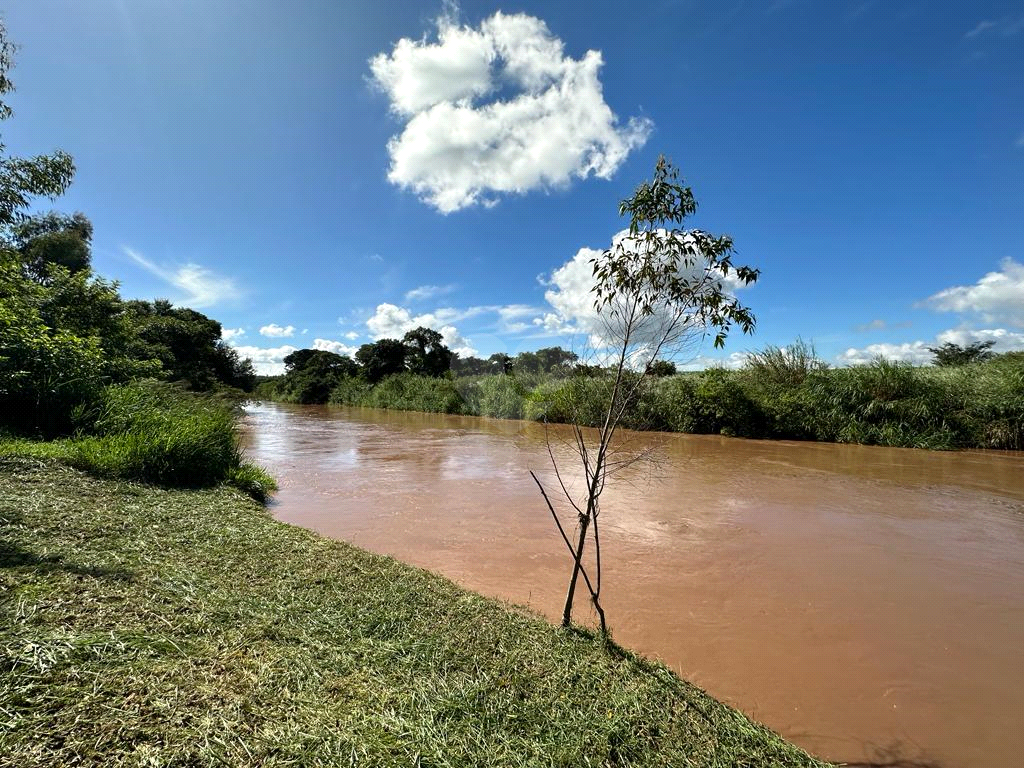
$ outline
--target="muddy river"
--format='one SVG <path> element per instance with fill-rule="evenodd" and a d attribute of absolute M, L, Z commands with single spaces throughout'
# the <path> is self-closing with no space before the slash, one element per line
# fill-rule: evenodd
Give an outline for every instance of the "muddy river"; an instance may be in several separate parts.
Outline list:
<path fill-rule="evenodd" d="M 664 662 L 675 671 L 821 757 L 855 764 L 956 768 L 1021 765 L 1024 757 L 1024 453 L 951 453 L 810 443 L 749 441 L 711 436 L 631 435 L 632 447 L 651 447 L 651 460 L 632 465 L 610 484 L 603 498 L 604 601 L 613 635 L 621 643 Z M 571 564 L 528 470 L 552 480 L 543 427 L 532 423 L 385 411 L 265 404 L 250 407 L 244 422 L 248 455 L 271 470 L 282 486 L 272 510 L 278 518 L 441 573 L 469 588 L 531 607 L 555 620 L 559 614 Z M 564 468 L 574 466 L 561 429 L 548 435 Z M 589 621 L 589 607 L 580 599 L 577 616 Z"/>

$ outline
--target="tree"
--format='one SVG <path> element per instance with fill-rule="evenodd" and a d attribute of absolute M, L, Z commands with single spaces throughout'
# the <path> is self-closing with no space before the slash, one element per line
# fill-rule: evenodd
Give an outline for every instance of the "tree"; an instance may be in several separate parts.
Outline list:
<path fill-rule="evenodd" d="M 648 365 L 647 370 L 648 374 L 654 377 L 662 377 L 675 375 L 677 372 L 676 364 L 671 361 L 665 360 L 654 360 Z"/>
<path fill-rule="evenodd" d="M 639 398 L 650 376 L 650 364 L 661 357 L 670 358 L 697 347 L 709 334 L 719 348 L 734 325 L 749 333 L 754 329 L 755 316 L 732 295 L 728 285 L 747 285 L 757 280 L 758 270 L 732 264 L 733 246 L 731 238 L 681 228 L 684 220 L 695 212 L 697 205 L 690 189 L 678 182 L 678 172 L 663 158 L 658 159 L 653 181 L 641 184 L 631 197 L 621 202 L 619 212 L 630 217 L 629 230 L 614 238 L 612 247 L 593 260 L 595 325 L 593 332 L 601 356 L 612 363 L 606 375 L 601 424 L 593 439 L 577 421 L 571 426 L 585 486 L 581 495 L 573 494 L 573 484 L 565 482 L 562 470 L 549 443 L 549 453 L 561 494 L 577 517 L 576 541 L 571 540 L 543 483 L 532 473 L 574 563 L 562 613 L 562 626 L 570 626 L 578 579 L 582 575 L 604 634 L 608 631 L 601 599 L 600 497 L 610 477 L 638 457 L 615 455 L 612 441 L 624 417 Z M 590 538 L 593 542 L 593 577 L 583 563 Z"/>
<path fill-rule="evenodd" d="M 303 404 L 326 403 L 332 390 L 346 377 L 356 376 L 359 366 L 350 358 L 325 350 L 304 349 L 295 351 L 283 359 L 287 372 L 276 389 L 285 399 Z"/>
<path fill-rule="evenodd" d="M 514 362 L 512 357 L 505 353 L 493 353 L 487 360 L 490 370 L 488 372 L 496 374 L 511 374 L 514 366 Z"/>
<path fill-rule="evenodd" d="M 442 335 L 438 332 L 422 326 L 404 334 L 403 341 L 405 348 L 405 367 L 411 372 L 418 375 L 433 377 L 443 376 L 451 368 L 452 352 L 442 343 Z"/>
<path fill-rule="evenodd" d="M 407 349 L 403 342 L 393 339 L 381 339 L 373 343 L 362 345 L 356 352 L 355 356 L 356 360 L 362 367 L 362 374 L 370 384 L 376 383 L 387 376 L 402 372 L 405 368 L 405 357 Z"/>
<path fill-rule="evenodd" d="M 933 361 L 935 365 L 942 367 L 958 366 L 987 361 L 995 356 L 991 349 L 996 344 L 994 340 L 976 342 L 963 346 L 948 342 L 937 348 L 927 347 L 928 351 L 933 354 Z"/>
<path fill-rule="evenodd" d="M 91 221 L 80 212 L 70 216 L 52 212 L 42 215 L 27 217 L 11 226 L 14 244 L 20 254 L 28 276 L 40 282 L 52 280 L 55 267 L 62 267 L 72 275 L 87 271 L 91 263 L 90 245 L 93 231 Z"/>
<path fill-rule="evenodd" d="M 550 373 L 562 370 L 567 370 L 578 360 L 578 356 L 574 353 L 557 346 L 538 349 L 535 354 L 540 364 L 540 369 L 545 373 Z"/>

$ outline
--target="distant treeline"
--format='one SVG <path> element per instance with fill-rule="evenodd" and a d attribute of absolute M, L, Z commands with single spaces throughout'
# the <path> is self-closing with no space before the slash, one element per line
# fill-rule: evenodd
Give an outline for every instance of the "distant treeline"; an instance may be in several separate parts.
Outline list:
<path fill-rule="evenodd" d="M 637 405 L 625 420 L 633 429 L 941 449 L 968 448 L 1024 449 L 1024 351 L 993 356 L 983 347 L 972 354 L 955 356 L 953 349 L 936 350 L 936 366 L 918 366 L 882 360 L 851 368 L 831 368 L 816 357 L 811 347 L 799 341 L 787 348 L 772 347 L 751 355 L 743 368 L 676 373 L 671 363 L 656 362 Z M 306 349 L 286 360 L 287 374 L 258 385 L 257 395 L 266 399 L 535 420 L 596 426 L 610 381 L 609 373 L 598 367 L 580 365 L 572 353 L 554 348 L 516 357 L 492 356 L 488 372 L 460 376 L 457 364 L 448 373 L 431 376 L 400 368 L 373 381 L 360 373 L 360 362 Z M 544 360 L 531 370 L 518 364 Z"/>

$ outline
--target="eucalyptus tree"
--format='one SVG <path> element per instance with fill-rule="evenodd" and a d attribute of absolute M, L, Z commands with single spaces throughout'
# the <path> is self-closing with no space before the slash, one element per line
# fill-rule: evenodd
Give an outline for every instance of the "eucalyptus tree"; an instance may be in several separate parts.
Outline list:
<path fill-rule="evenodd" d="M 573 444 L 584 482 L 582 492 L 575 492 L 549 441 L 549 453 L 559 491 L 577 518 L 576 534 L 571 538 L 545 485 L 532 473 L 573 561 L 562 614 L 562 626 L 570 626 L 578 580 L 582 575 L 604 634 L 608 631 L 601 600 L 601 552 L 600 531 L 601 497 L 609 477 L 637 459 L 635 455 L 617 456 L 613 441 L 624 418 L 636 404 L 646 383 L 658 368 L 654 361 L 670 360 L 695 351 L 708 336 L 719 349 L 734 326 L 749 334 L 754 329 L 755 317 L 734 295 L 735 289 L 756 282 L 759 270 L 733 264 L 733 241 L 727 236 L 716 236 L 697 229 L 683 229 L 684 221 L 695 213 L 697 205 L 691 190 L 680 182 L 677 170 L 662 157 L 657 163 L 653 180 L 641 184 L 631 197 L 620 203 L 619 214 L 630 218 L 629 228 L 615 237 L 611 247 L 592 260 L 594 283 L 590 343 L 602 364 L 602 415 L 595 435 L 584 430 L 582 418 L 572 422 Z M 583 563 L 589 542 L 593 541 L 593 572 Z M 594 386 L 582 388 L 593 397 Z"/>

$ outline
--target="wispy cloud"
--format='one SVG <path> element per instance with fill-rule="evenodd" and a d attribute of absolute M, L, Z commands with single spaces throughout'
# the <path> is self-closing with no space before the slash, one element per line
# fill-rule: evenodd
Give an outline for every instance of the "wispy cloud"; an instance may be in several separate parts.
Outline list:
<path fill-rule="evenodd" d="M 445 286 L 431 285 L 422 285 L 405 293 L 405 301 L 419 301 L 426 300 L 449 294 L 456 290 L 457 286 L 450 284 Z"/>
<path fill-rule="evenodd" d="M 987 31 L 996 27 L 996 23 L 988 20 L 982 20 L 972 29 L 965 34 L 964 37 L 969 39 L 978 37 L 979 36 Z"/>
<path fill-rule="evenodd" d="M 997 19 L 986 19 L 979 22 L 972 29 L 965 33 L 964 38 L 970 40 L 976 40 L 983 37 L 996 36 L 1003 38 L 1010 38 L 1015 36 L 1024 29 L 1024 15 L 1019 16 L 1004 16 Z"/>
<path fill-rule="evenodd" d="M 174 303 L 196 309 L 211 307 L 229 301 L 237 301 L 243 294 L 232 279 L 219 275 L 196 263 L 188 263 L 175 269 L 159 265 L 127 246 L 124 251 L 133 261 L 181 293 L 170 297 Z"/>
<path fill-rule="evenodd" d="M 293 337 L 295 330 L 294 326 L 289 325 L 285 327 L 283 327 L 272 322 L 271 324 L 264 326 L 259 329 L 260 334 L 267 337 Z"/>
<path fill-rule="evenodd" d="M 1016 141 L 1015 146 L 1019 148 L 1024 148 L 1024 132 L 1022 132 Z"/>

